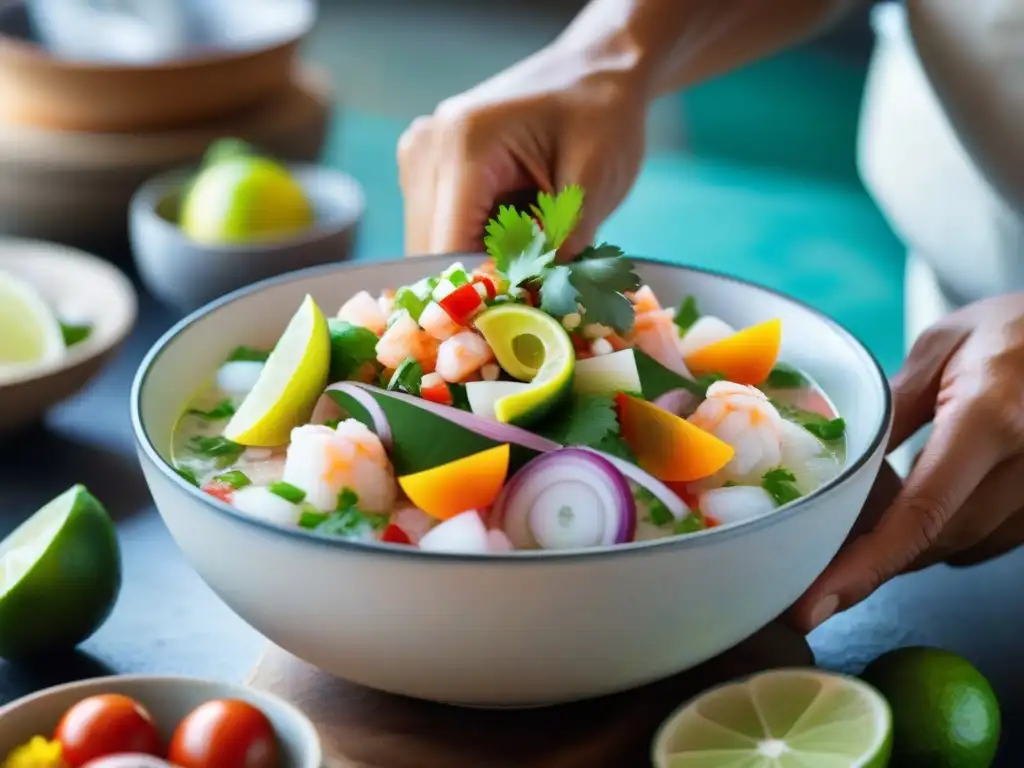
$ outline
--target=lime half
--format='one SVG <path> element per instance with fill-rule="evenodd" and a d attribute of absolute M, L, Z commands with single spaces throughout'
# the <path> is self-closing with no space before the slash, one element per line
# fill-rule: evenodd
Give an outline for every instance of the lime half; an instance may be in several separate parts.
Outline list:
<path fill-rule="evenodd" d="M 854 678 L 810 669 L 788 669 L 767 672 L 705 692 L 672 715 L 660 728 L 651 751 L 656 768 L 881 768 L 887 764 L 891 748 L 892 717 L 886 700 L 874 688 Z"/>
<path fill-rule="evenodd" d="M 312 298 L 307 295 L 268 358 L 256 383 L 224 429 L 223 437 L 243 445 L 269 447 L 287 444 L 292 429 L 307 422 L 327 383 L 330 360 L 330 335 L 327 320 Z"/>
<path fill-rule="evenodd" d="M 93 634 L 110 614 L 120 590 L 122 577 L 120 551 L 114 525 L 100 502 L 81 485 L 76 485 L 44 506 L 0 543 L 0 658 L 19 658 L 70 650 Z"/>
<path fill-rule="evenodd" d="M 556 405 L 571 387 L 575 362 L 575 351 L 569 335 L 555 318 L 538 309 L 518 304 L 506 304 L 486 310 L 474 323 L 493 351 L 501 368 L 514 378 L 531 383 L 527 389 L 499 398 L 494 404 L 494 411 L 498 421 L 520 425 L 526 425 L 538 421 Z"/>
<path fill-rule="evenodd" d="M 21 369 L 31 366 L 42 365 L 62 359 L 67 351 L 60 325 L 52 310 L 36 289 L 29 283 L 9 273 L 0 271 L 0 371 L 6 368 Z"/>

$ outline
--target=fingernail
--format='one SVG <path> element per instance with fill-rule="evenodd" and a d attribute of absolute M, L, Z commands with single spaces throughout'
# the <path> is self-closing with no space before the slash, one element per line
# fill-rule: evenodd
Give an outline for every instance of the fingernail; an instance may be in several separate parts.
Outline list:
<path fill-rule="evenodd" d="M 811 613 L 810 621 L 812 629 L 816 628 L 829 619 L 836 611 L 839 605 L 839 598 L 835 595 L 830 595 L 820 600 Z"/>

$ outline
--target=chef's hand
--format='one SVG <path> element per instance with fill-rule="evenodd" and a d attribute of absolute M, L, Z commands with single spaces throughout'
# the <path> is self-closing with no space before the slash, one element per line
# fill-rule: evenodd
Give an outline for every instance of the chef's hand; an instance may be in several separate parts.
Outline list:
<path fill-rule="evenodd" d="M 896 418 L 888 449 L 895 449 L 931 420 L 934 427 L 906 482 L 868 530 L 852 538 L 789 613 L 791 621 L 802 631 L 809 631 L 837 612 L 855 605 L 895 575 L 941 562 L 963 567 L 1006 553 L 1024 542 L 1024 292 L 981 301 L 957 311 L 928 330 L 914 345 L 904 366 L 892 382 Z M 870 521 L 871 506 L 864 511 Z"/>
<path fill-rule="evenodd" d="M 591 243 L 598 225 L 620 204 L 635 180 L 643 156 L 646 101 L 640 88 L 631 86 L 630 74 L 599 64 L 585 52 L 554 44 L 466 92 L 442 102 L 431 116 L 417 118 L 401 137 L 398 148 L 400 182 L 405 202 L 405 249 L 409 255 L 482 250 L 483 229 L 496 206 L 527 192 L 556 192 L 568 184 L 580 184 L 586 192 L 583 218 L 563 252 L 573 254 Z"/>

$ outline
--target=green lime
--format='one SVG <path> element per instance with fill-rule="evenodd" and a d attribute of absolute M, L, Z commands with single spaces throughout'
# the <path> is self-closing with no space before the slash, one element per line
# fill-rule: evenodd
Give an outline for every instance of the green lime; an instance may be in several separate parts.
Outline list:
<path fill-rule="evenodd" d="M 108 617 L 116 601 L 122 582 L 120 550 L 114 525 L 101 503 L 81 485 L 75 485 L 40 509 L 0 543 L 0 658 L 19 658 L 69 650 L 91 636 Z"/>
<path fill-rule="evenodd" d="M 291 235 L 309 228 L 314 222 L 313 208 L 303 188 L 283 166 L 267 158 L 243 154 L 229 154 L 201 170 L 189 187 L 182 202 L 179 222 L 182 230 L 195 241 L 210 244 L 231 244 L 248 243 Z"/>
<path fill-rule="evenodd" d="M 498 421 L 520 425 L 534 423 L 542 418 L 562 399 L 571 387 L 575 362 L 575 351 L 568 333 L 556 319 L 541 310 L 519 304 L 503 304 L 487 310 L 476 319 L 475 324 L 492 349 L 500 366 L 512 377 L 531 383 L 527 389 L 509 394 L 495 400 L 494 411 Z"/>
<path fill-rule="evenodd" d="M 60 324 L 50 307 L 31 283 L 0 270 L 0 369 L 40 365 L 60 360 L 66 352 L 66 346 Z"/>
<path fill-rule="evenodd" d="M 892 721 L 888 704 L 878 691 L 855 678 L 811 669 L 784 669 L 763 673 L 709 690 L 676 711 L 659 729 L 651 751 L 655 768 L 883 768 L 887 765 L 891 744 Z"/>
<path fill-rule="evenodd" d="M 908 647 L 884 654 L 866 668 L 862 677 L 881 691 L 889 700 L 894 712 L 894 746 L 892 763 L 893 767 L 924 766 L 931 768 L 984 768 L 993 764 L 999 742 L 1001 722 L 998 700 L 989 682 L 970 662 L 953 653 L 936 648 Z"/>
<path fill-rule="evenodd" d="M 327 384 L 330 361 L 330 334 L 327 320 L 313 299 L 307 295 L 268 358 L 255 384 L 224 429 L 223 436 L 241 445 L 272 447 L 288 443 L 291 430 L 307 421 Z"/>

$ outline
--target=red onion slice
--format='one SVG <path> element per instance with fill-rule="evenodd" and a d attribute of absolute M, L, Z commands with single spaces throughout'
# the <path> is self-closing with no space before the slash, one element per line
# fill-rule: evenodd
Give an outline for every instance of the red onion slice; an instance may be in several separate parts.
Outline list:
<path fill-rule="evenodd" d="M 654 400 L 653 404 L 674 415 L 686 418 L 694 412 L 700 403 L 700 399 L 694 394 L 686 389 L 678 388 L 666 392 Z"/>
<path fill-rule="evenodd" d="M 482 418 L 466 411 L 446 405 L 436 403 L 404 393 L 382 389 L 366 384 L 350 382 L 344 385 L 330 385 L 329 390 L 342 386 L 346 387 L 345 391 L 351 393 L 350 387 L 361 390 L 360 395 L 375 402 L 370 392 L 401 400 L 438 416 L 479 435 L 499 443 L 511 443 L 542 453 L 557 450 L 562 447 L 555 442 L 518 427 Z"/>
<path fill-rule="evenodd" d="M 373 430 L 377 435 L 386 450 L 390 450 L 392 439 L 390 426 L 382 408 L 376 400 L 361 386 L 352 382 L 338 382 L 328 386 L 318 401 L 311 418 L 311 422 L 321 424 L 344 413 L 343 409 L 325 393 L 332 391 L 339 391 L 351 396 L 356 402 L 366 410 L 373 424 Z"/>
<path fill-rule="evenodd" d="M 502 529 L 516 549 L 566 550 L 620 544 L 632 541 L 636 526 L 636 509 L 632 491 L 624 475 L 605 457 L 596 451 L 574 448 L 565 448 L 536 457 L 520 469 L 506 485 L 496 501 L 492 511 L 491 524 Z"/>
<path fill-rule="evenodd" d="M 667 508 L 676 520 L 681 520 L 689 513 L 689 509 L 680 497 L 667 486 L 638 466 L 627 460 L 588 448 L 578 449 L 596 454 L 611 464 L 630 480 L 645 488 Z"/>

